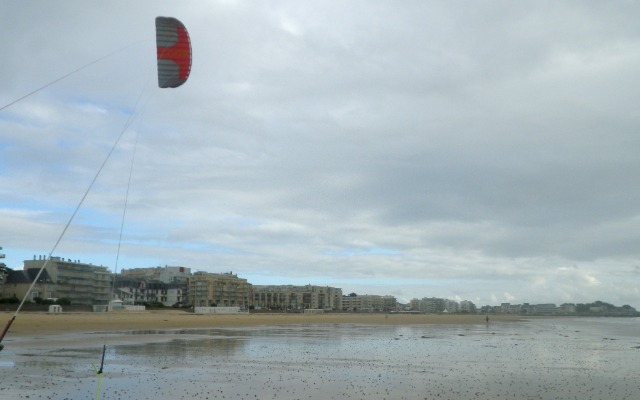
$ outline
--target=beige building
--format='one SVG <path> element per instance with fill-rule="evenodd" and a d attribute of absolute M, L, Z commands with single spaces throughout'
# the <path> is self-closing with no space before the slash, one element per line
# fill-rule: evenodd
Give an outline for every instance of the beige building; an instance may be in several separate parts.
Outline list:
<path fill-rule="evenodd" d="M 253 305 L 257 308 L 284 310 L 321 309 L 342 310 L 342 289 L 325 286 L 321 286 L 307 285 L 303 286 L 287 285 L 254 285 Z"/>
<path fill-rule="evenodd" d="M 371 312 L 392 311 L 396 310 L 396 299 L 392 296 L 370 295 L 359 295 L 355 296 L 343 296 L 342 301 L 342 309 L 346 311 L 361 312 Z"/>
<path fill-rule="evenodd" d="M 33 301 L 37 298 L 47 299 L 53 297 L 52 294 L 55 287 L 45 269 L 38 277 L 38 270 L 32 270 L 19 270 L 10 272 L 7 277 L 2 297 L 9 298 L 13 298 L 21 300 L 24 298 L 35 279 L 38 278 L 32 289 L 26 301 Z"/>
<path fill-rule="evenodd" d="M 47 295 L 40 297 L 64 298 L 70 300 L 72 305 L 95 305 L 108 304 L 110 299 L 111 285 L 111 274 L 106 267 L 83 263 L 79 261 L 68 260 L 58 257 L 51 257 L 45 268 L 45 269 L 51 281 Z M 32 274 L 33 270 L 40 270 L 46 261 L 46 256 L 40 256 L 37 260 L 35 256 L 33 260 L 28 260 L 24 261 L 24 270 Z"/>
<path fill-rule="evenodd" d="M 253 291 L 252 285 L 245 279 L 239 278 L 231 272 L 227 273 L 218 273 L 196 272 L 189 278 L 188 287 L 189 285 L 188 298 L 190 303 L 197 307 L 205 307 L 216 306 L 225 307 L 236 306 L 244 308 L 248 308 L 252 305 Z"/>

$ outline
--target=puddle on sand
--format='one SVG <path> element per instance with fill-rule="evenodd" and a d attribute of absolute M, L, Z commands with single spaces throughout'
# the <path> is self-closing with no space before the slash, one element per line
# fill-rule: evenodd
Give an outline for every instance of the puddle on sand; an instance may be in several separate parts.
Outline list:
<path fill-rule="evenodd" d="M 629 350 L 640 343 L 638 334 L 628 328 L 627 321 L 619 331 L 615 324 L 602 325 L 607 321 L 583 321 L 553 319 L 517 323 L 468 326 L 397 326 L 320 325 L 257 327 L 242 329 L 173 330 L 120 334 L 136 341 L 108 344 L 101 390 L 121 398 L 154 399 L 168 398 L 177 399 L 207 398 L 214 399 L 268 398 L 289 399 L 322 399 L 365 398 L 372 400 L 399 398 L 413 399 L 436 398 L 633 398 L 640 390 L 634 371 L 640 370 L 637 350 Z M 88 365 L 98 362 L 102 347 L 100 343 L 95 349 L 66 347 L 47 349 L 36 354 L 16 352 L 14 365 L 0 366 L 0 370 L 10 383 L 0 393 L 20 400 L 21 396 L 63 398 L 86 398 L 95 394 L 96 377 Z M 17 391 L 26 375 L 34 385 Z M 43 382 L 49 385 L 47 391 L 38 389 Z"/>

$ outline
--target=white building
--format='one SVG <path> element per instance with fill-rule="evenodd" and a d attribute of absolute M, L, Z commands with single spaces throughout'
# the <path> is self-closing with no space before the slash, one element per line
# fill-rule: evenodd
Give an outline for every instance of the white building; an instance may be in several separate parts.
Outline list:
<path fill-rule="evenodd" d="M 186 283 L 168 283 L 157 281 L 149 281 L 126 278 L 120 276 L 116 278 L 115 287 L 115 298 L 120 300 L 126 305 L 149 303 L 161 303 L 165 306 L 184 305 L 187 301 L 187 287 Z"/>
<path fill-rule="evenodd" d="M 192 269 L 180 266 L 163 266 L 165 267 L 157 266 L 159 267 L 144 268 L 124 269 L 121 271 L 121 275 L 126 278 L 131 278 L 139 280 L 157 281 L 166 283 L 185 282 L 188 280 L 191 275 L 191 270 Z"/>

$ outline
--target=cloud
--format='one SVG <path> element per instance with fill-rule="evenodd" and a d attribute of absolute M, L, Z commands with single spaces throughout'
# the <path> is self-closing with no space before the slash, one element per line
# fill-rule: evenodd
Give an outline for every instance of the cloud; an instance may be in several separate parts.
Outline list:
<path fill-rule="evenodd" d="M 344 290 L 395 294 L 403 299 L 438 296 L 486 302 L 520 302 L 605 301 L 633 304 L 638 288 L 630 272 L 637 256 L 639 180 L 636 77 L 640 58 L 636 5 L 487 3 L 470 5 L 438 2 L 329 2 L 323 3 L 226 1 L 187 5 L 161 1 L 98 5 L 71 1 L 61 6 L 45 2 L 8 4 L 0 18 L 0 29 L 10 38 L 0 70 L 3 76 L 0 104 L 5 104 L 87 63 L 112 55 L 0 112 L 0 219 L 17 232 L 0 242 L 11 264 L 49 249 L 120 133 L 125 132 L 60 246 L 61 256 L 112 265 L 113 243 L 117 241 L 130 168 L 133 162 L 122 249 L 127 268 L 175 264 L 216 272 L 230 270 L 257 280 L 342 285 Z M 162 91 L 155 87 L 153 20 L 159 14 L 180 18 L 190 30 L 194 53 L 192 76 L 182 88 Z"/>

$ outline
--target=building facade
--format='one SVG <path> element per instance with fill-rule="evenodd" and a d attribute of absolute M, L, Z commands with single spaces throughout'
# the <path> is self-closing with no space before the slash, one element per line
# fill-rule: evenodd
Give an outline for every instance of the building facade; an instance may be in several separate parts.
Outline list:
<path fill-rule="evenodd" d="M 443 299 L 444 301 L 445 308 L 443 312 L 454 313 L 458 313 L 460 310 L 460 303 L 454 300 L 447 299 Z"/>
<path fill-rule="evenodd" d="M 370 295 L 358 295 L 354 296 L 343 296 L 342 301 L 342 310 L 353 312 L 387 312 L 396 310 L 396 299 L 392 296 Z"/>
<path fill-rule="evenodd" d="M 187 293 L 187 282 L 166 283 L 164 282 L 118 276 L 115 281 L 114 300 L 121 300 L 123 304 L 127 305 L 157 303 L 161 303 L 165 306 L 180 306 L 184 305 L 188 302 Z"/>
<path fill-rule="evenodd" d="M 546 303 L 548 304 L 539 304 L 533 305 L 533 312 L 534 314 L 545 315 L 553 315 L 557 313 L 558 309 L 556 305 L 557 304 L 550 303 Z"/>
<path fill-rule="evenodd" d="M 46 262 L 45 270 L 48 274 L 51 280 L 51 286 L 50 295 L 45 297 L 60 298 L 68 299 L 74 305 L 107 305 L 110 299 L 111 279 L 111 274 L 106 267 L 82 263 L 80 261 L 68 260 L 58 257 L 51 257 L 47 263 L 46 256 L 40 256 L 37 260 L 35 256 L 33 260 L 28 260 L 24 261 L 24 271 L 40 270 Z"/>
<path fill-rule="evenodd" d="M 139 280 L 165 282 L 163 283 L 187 282 L 191 275 L 191 270 L 192 269 L 180 266 L 165 266 L 163 267 L 159 266 L 157 267 L 145 268 L 123 269 L 121 272 L 122 277 Z"/>
<path fill-rule="evenodd" d="M 162 267 L 123 269 L 120 275 L 116 278 L 115 287 L 115 298 L 121 300 L 126 304 L 161 303 L 165 306 L 181 306 L 188 303 L 188 282 L 191 275 L 191 269 L 180 266 L 167 266 Z"/>
<path fill-rule="evenodd" d="M 239 278 L 231 272 L 227 273 L 219 273 L 197 272 L 188 279 L 188 295 L 189 303 L 197 307 L 210 307 L 215 306 L 226 307 L 237 306 L 243 308 L 248 308 L 252 306 L 253 292 L 253 286 L 245 279 Z"/>
<path fill-rule="evenodd" d="M 54 290 L 55 286 L 52 282 L 46 270 L 37 277 L 39 270 L 32 269 L 30 270 L 23 270 L 11 271 L 7 276 L 4 289 L 3 296 L 7 298 L 23 299 L 27 293 L 33 282 L 37 279 L 27 299 L 29 301 L 33 301 L 37 298 L 47 299 L 53 297 Z"/>
<path fill-rule="evenodd" d="M 287 285 L 253 285 L 253 305 L 257 308 L 279 310 L 302 310 L 309 309 L 342 310 L 342 289 L 326 286 L 304 285 L 305 286 Z"/>
<path fill-rule="evenodd" d="M 432 297 L 430 298 L 416 299 L 412 299 L 410 304 L 413 311 L 417 311 L 429 313 L 440 313 L 446 310 L 449 312 L 457 312 L 457 306 L 450 304 L 449 305 L 450 308 L 455 308 L 456 311 L 452 311 L 447 309 L 447 304 L 445 299 Z"/>
<path fill-rule="evenodd" d="M 474 303 L 468 300 L 464 300 L 459 303 L 459 312 L 470 313 L 476 313 L 477 309 Z"/>

